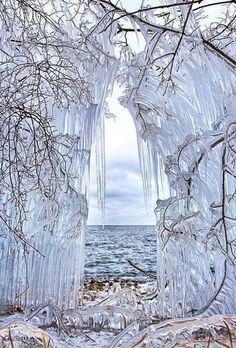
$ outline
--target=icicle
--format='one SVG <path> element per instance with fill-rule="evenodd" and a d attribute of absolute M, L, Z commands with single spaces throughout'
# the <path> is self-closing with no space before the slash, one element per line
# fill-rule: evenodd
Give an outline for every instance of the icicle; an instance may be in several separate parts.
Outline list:
<path fill-rule="evenodd" d="M 104 119 L 103 115 L 99 121 L 99 122 L 96 133 L 96 163 L 97 185 L 98 206 L 101 212 L 102 218 L 102 226 L 104 229 L 105 221 L 105 175 L 106 177 L 105 168 L 105 128 Z"/>
<path fill-rule="evenodd" d="M 103 88 L 99 87 L 96 91 L 96 96 L 94 97 L 100 101 L 100 105 L 99 112 L 97 118 L 97 123 L 95 140 L 96 148 L 95 146 L 96 164 L 97 188 L 98 207 L 101 212 L 102 228 L 104 228 L 105 222 L 105 208 L 106 186 L 106 177 L 105 154 L 105 117 L 106 101 L 106 97 L 110 96 L 112 92 L 113 88 L 118 67 L 117 63 L 113 62 L 113 65 L 109 68 L 109 73 L 104 79 L 104 72 L 100 71 L 99 76 L 103 81 Z"/>
<path fill-rule="evenodd" d="M 152 171 L 151 158 L 151 154 L 148 142 L 146 142 L 140 137 L 138 133 L 137 134 L 137 140 L 139 157 L 140 167 L 142 176 L 144 197 L 145 207 L 147 211 L 150 206 L 150 203 L 152 195 Z"/>

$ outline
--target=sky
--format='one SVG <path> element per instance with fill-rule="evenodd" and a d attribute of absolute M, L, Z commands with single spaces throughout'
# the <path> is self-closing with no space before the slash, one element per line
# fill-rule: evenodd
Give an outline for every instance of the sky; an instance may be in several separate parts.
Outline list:
<path fill-rule="evenodd" d="M 152 208 L 147 212 L 144 205 L 144 201 L 142 181 L 139 164 L 135 127 L 130 113 L 120 105 L 117 99 L 120 94 L 116 86 L 113 96 L 108 99 L 110 112 L 116 115 L 116 119 L 105 119 L 105 144 L 106 166 L 106 202 L 105 225 L 151 225 L 155 224 L 155 215 L 154 215 L 155 201 L 154 197 L 151 203 Z M 98 209 L 96 187 L 96 174 L 94 150 L 93 148 L 91 168 L 90 191 L 89 214 L 88 225 L 97 225 L 101 224 L 101 213 Z"/>

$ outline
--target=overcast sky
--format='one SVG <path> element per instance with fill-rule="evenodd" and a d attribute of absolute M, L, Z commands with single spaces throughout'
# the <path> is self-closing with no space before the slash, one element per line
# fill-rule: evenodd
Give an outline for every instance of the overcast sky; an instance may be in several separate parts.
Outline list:
<path fill-rule="evenodd" d="M 116 115 L 116 119 L 106 119 L 105 124 L 106 160 L 106 213 L 105 224 L 155 224 L 155 216 L 153 210 L 155 206 L 155 199 L 153 199 L 152 207 L 147 215 L 144 204 L 142 181 L 140 171 L 137 147 L 135 127 L 131 116 L 128 111 L 121 106 L 117 100 L 119 93 L 116 89 L 113 97 L 108 99 L 111 112 Z M 90 189 L 90 207 L 88 224 L 101 224 L 101 213 L 98 211 L 96 193 L 96 174 L 94 153 L 92 159 Z"/>

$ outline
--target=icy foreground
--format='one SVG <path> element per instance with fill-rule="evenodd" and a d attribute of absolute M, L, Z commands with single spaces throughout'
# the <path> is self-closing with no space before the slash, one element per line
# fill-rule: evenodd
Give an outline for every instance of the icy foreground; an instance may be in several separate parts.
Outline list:
<path fill-rule="evenodd" d="M 30 313 L 18 314 L 1 318 L 4 322 L 0 329 L 0 344 L 12 347 L 69 347 L 103 348 L 159 347 L 233 347 L 236 342 L 236 316 L 230 315 L 216 315 L 209 318 L 196 318 L 191 317 L 183 319 L 169 320 L 161 323 L 158 314 L 158 305 L 155 281 L 141 284 L 121 287 L 119 283 L 115 283 L 111 286 L 106 283 L 90 283 L 85 292 L 85 306 L 75 309 L 68 310 L 63 313 L 57 308 L 49 305 Z"/>
<path fill-rule="evenodd" d="M 58 340 L 37 328 L 55 325 L 67 336 L 78 330 L 85 336 L 84 329 L 110 329 L 112 339 L 106 335 L 105 343 L 98 343 L 84 336 L 87 346 L 106 344 L 110 347 L 193 346 L 196 341 L 199 346 L 233 346 L 235 337 L 236 291 L 236 229 L 235 225 L 236 197 L 236 119 L 235 34 L 233 27 L 235 4 L 229 2 L 221 7 L 223 20 L 217 18 L 206 23 L 207 8 L 195 6 L 193 2 L 176 3 L 161 0 L 159 8 L 152 8 L 144 1 L 142 11 L 129 13 L 119 4 L 104 0 L 69 2 L 64 0 L 50 1 L 17 1 L 5 0 L 0 3 L 1 34 L 0 69 L 1 80 L 0 107 L 0 177 L 1 183 L 0 220 L 0 311 L 5 314 L 12 310 L 25 310 L 24 315 L 15 315 L 13 324 L 7 324 L 8 318 L 0 330 L 2 339 L 12 346 L 25 339 L 43 346 L 59 346 Z M 105 101 L 116 80 L 123 90 L 121 102 L 132 114 L 136 126 L 141 168 L 146 201 L 150 193 L 152 176 L 156 183 L 157 204 L 155 210 L 157 218 L 157 278 L 153 299 L 138 300 L 131 290 L 119 290 L 98 305 L 84 307 L 82 299 L 84 254 L 84 230 L 87 218 L 90 151 L 92 144 L 96 144 L 98 195 L 99 205 L 104 215 L 105 198 L 104 115 L 111 117 Z M 170 322 L 154 324 L 155 320 L 165 320 L 173 318 Z M 135 34 L 140 43 L 139 48 L 133 43 Z"/>

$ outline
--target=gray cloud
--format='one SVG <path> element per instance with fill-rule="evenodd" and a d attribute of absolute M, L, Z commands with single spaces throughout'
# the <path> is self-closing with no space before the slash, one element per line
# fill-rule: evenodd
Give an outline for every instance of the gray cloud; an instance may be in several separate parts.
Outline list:
<path fill-rule="evenodd" d="M 155 224 L 155 217 L 153 212 L 155 205 L 155 201 L 153 198 L 152 207 L 148 216 L 144 206 L 143 189 L 137 149 L 135 128 L 132 120 L 130 114 L 121 107 L 116 105 L 116 111 L 118 114 L 116 122 L 112 120 L 106 120 L 106 220 L 106 224 Z M 94 159 L 91 168 L 90 203 L 89 224 L 101 224 L 101 214 L 97 209 L 96 174 Z"/>

